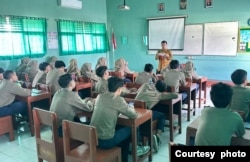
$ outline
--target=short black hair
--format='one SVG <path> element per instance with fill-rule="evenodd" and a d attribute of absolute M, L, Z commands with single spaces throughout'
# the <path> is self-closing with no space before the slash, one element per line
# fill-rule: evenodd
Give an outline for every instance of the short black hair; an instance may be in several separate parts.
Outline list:
<path fill-rule="evenodd" d="M 108 80 L 108 88 L 109 92 L 116 92 L 117 89 L 124 86 L 124 82 L 123 79 L 122 79 L 118 77 L 112 76 L 114 77 L 110 77 Z"/>
<path fill-rule="evenodd" d="M 156 89 L 160 92 L 165 92 L 167 87 L 166 83 L 162 80 L 157 80 L 156 84 L 155 85 Z"/>
<path fill-rule="evenodd" d="M 153 69 L 154 68 L 152 64 L 148 63 L 149 64 L 145 64 L 144 71 L 147 72 L 151 73 Z"/>
<path fill-rule="evenodd" d="M 59 60 L 58 59 L 55 63 L 55 68 L 57 68 L 66 67 L 65 63 L 63 61 Z"/>
<path fill-rule="evenodd" d="M 173 69 L 177 69 L 179 66 L 179 61 L 177 60 L 172 60 L 170 63 L 170 68 Z"/>
<path fill-rule="evenodd" d="M 61 75 L 58 80 L 59 85 L 63 88 L 66 88 L 69 84 L 71 80 L 72 82 L 72 78 L 71 74 L 63 74 L 65 75 Z"/>
<path fill-rule="evenodd" d="M 162 40 L 164 41 L 161 41 L 161 43 L 166 43 L 167 45 L 167 41 L 166 40 Z"/>
<path fill-rule="evenodd" d="M 102 78 L 104 74 L 107 69 L 107 66 L 100 66 L 95 70 L 97 71 L 95 71 L 97 76 Z"/>
<path fill-rule="evenodd" d="M 9 80 L 14 73 L 14 71 L 10 70 L 6 70 L 3 74 L 4 79 L 5 79 Z"/>
<path fill-rule="evenodd" d="M 0 68 L 0 74 L 4 73 L 4 69 L 2 68 Z"/>
<path fill-rule="evenodd" d="M 247 78 L 247 71 L 246 71 L 242 69 L 238 69 L 236 70 L 231 74 L 231 78 L 234 84 L 239 85 L 243 83 L 244 83 Z"/>
<path fill-rule="evenodd" d="M 211 100 L 213 103 L 215 107 L 220 108 L 226 108 L 230 103 L 232 98 L 233 92 L 233 91 L 230 85 L 220 82 L 219 83 L 213 84 L 211 88 L 210 95 Z"/>
<path fill-rule="evenodd" d="M 43 62 L 39 64 L 39 68 L 41 71 L 45 71 L 46 67 L 49 66 L 49 63 L 45 62 Z"/>

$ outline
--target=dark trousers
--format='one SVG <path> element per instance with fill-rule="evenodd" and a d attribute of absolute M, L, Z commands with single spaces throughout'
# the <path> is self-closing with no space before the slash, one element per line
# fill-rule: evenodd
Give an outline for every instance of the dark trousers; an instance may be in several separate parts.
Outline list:
<path fill-rule="evenodd" d="M 115 136 L 114 134 L 113 138 L 107 139 L 106 140 L 98 139 L 99 144 L 98 147 L 104 149 L 110 149 L 116 146 L 117 146 L 121 147 L 122 157 L 122 162 L 128 162 L 129 146 L 131 139 L 131 128 L 129 127 L 117 127 L 116 129 Z"/>
<path fill-rule="evenodd" d="M 158 120 L 157 127 L 156 125 L 157 129 L 158 130 L 162 130 L 162 132 L 164 132 L 165 120 L 165 114 L 162 113 L 158 111 L 152 111 L 152 120 Z"/>
<path fill-rule="evenodd" d="M 15 101 L 9 105 L 1 107 L 0 108 L 0 117 L 11 115 L 19 114 L 19 113 L 24 116 L 28 115 L 27 114 L 27 104 L 25 102 L 21 101 Z"/>

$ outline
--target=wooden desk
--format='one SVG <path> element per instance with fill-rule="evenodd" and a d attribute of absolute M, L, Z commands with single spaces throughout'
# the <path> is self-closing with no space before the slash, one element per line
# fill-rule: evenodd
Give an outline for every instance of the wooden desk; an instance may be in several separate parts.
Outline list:
<path fill-rule="evenodd" d="M 169 110 L 168 114 L 167 118 L 168 116 L 169 121 L 170 137 L 170 141 L 174 141 L 173 134 L 176 130 L 179 130 L 179 135 L 182 131 L 181 117 L 182 101 L 182 95 L 180 94 L 178 94 L 178 98 L 174 99 L 172 99 L 160 101 L 161 104 L 165 104 L 168 105 Z M 173 125 L 173 114 L 174 104 L 178 104 L 179 113 L 178 116 L 178 125 L 176 126 Z"/>
<path fill-rule="evenodd" d="M 92 95 L 92 83 L 88 82 L 76 82 L 76 86 L 74 90 L 74 91 L 78 91 L 76 92 L 80 91 L 78 90 L 89 89 L 89 97 L 93 96 Z"/>
<path fill-rule="evenodd" d="M 126 78 L 130 79 L 132 83 L 133 82 L 134 84 L 135 80 L 135 79 L 137 75 L 137 73 L 128 73 L 127 75 L 126 73 Z"/>
<path fill-rule="evenodd" d="M 203 77 L 198 79 L 193 79 L 193 81 L 191 82 L 196 83 L 199 85 L 199 108 L 201 108 L 201 93 L 203 89 L 204 92 L 204 99 L 203 97 L 204 101 L 204 104 L 206 104 L 206 96 L 207 82 L 207 77 Z"/>
<path fill-rule="evenodd" d="M 138 114 L 138 117 L 135 119 L 128 119 L 127 117 L 120 115 L 117 121 L 117 124 L 126 126 L 131 127 L 132 133 L 132 156 L 133 162 L 137 162 L 137 161 L 141 162 L 148 157 L 150 162 L 151 160 L 152 162 L 152 111 L 150 110 L 138 108 L 135 108 Z M 150 150 L 148 153 L 141 157 L 137 157 L 137 127 L 145 123 L 148 127 L 148 140 L 150 148 Z M 77 115 L 79 116 L 83 116 L 90 117 L 91 119 L 92 113 L 93 112 L 86 112 L 84 111 Z"/>
<path fill-rule="evenodd" d="M 189 124 L 186 130 L 186 145 L 190 145 L 190 139 L 191 137 L 195 137 L 196 135 L 197 130 L 199 122 L 200 117 L 198 117 L 198 118 L 194 120 L 194 121 Z M 250 144 L 250 131 L 249 129 L 245 129 L 246 132 L 244 136 L 243 137 L 243 138 L 232 136 L 231 145 L 244 145 L 249 146 Z"/>
<path fill-rule="evenodd" d="M 180 92 L 186 92 L 188 95 L 188 107 L 187 120 L 190 121 L 191 104 L 191 96 L 194 96 L 193 107 L 193 115 L 195 115 L 196 101 L 195 103 L 196 95 L 196 90 L 197 84 L 195 83 L 189 83 L 185 86 L 180 86 L 179 89 Z"/>
<path fill-rule="evenodd" d="M 44 92 L 40 93 L 32 93 L 31 96 L 25 96 L 27 97 L 20 96 L 16 96 L 16 100 L 18 100 L 26 102 L 27 104 L 28 111 L 29 121 L 31 133 L 31 136 L 34 136 L 34 124 L 32 112 L 32 105 L 30 105 L 34 102 L 46 99 L 48 99 L 49 103 L 50 106 L 51 102 L 51 93 L 49 92 Z"/>

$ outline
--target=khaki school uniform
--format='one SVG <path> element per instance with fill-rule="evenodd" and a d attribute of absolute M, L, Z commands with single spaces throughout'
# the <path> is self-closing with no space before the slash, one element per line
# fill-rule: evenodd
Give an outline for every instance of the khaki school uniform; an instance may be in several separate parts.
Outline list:
<path fill-rule="evenodd" d="M 148 108 L 150 109 L 154 107 L 158 102 L 162 100 L 173 99 L 178 97 L 178 94 L 174 93 L 166 93 L 168 92 L 161 93 L 158 91 L 157 90 L 153 84 L 151 85 L 147 83 L 145 84 L 144 84 L 138 89 L 137 94 L 135 98 L 136 100 L 140 100 L 145 101 Z"/>
<path fill-rule="evenodd" d="M 96 83 L 95 87 L 95 91 L 98 93 L 104 93 L 108 92 L 108 81 L 102 78 Z"/>
<path fill-rule="evenodd" d="M 142 72 L 138 73 L 138 74 L 135 80 L 135 83 L 140 84 L 149 83 L 149 81 L 152 81 L 154 84 L 156 82 L 158 78 L 152 74 L 145 72 Z"/>
<path fill-rule="evenodd" d="M 76 113 L 82 110 L 85 111 L 92 111 L 94 106 L 92 101 L 90 100 L 82 100 L 79 95 L 75 92 L 71 91 L 66 88 L 62 88 L 58 90 L 53 97 L 53 99 L 50 107 L 50 111 L 55 112 L 57 115 L 57 119 L 58 119 L 57 123 L 59 128 L 62 124 L 62 120 L 68 120 L 73 121 L 73 120 L 76 115 Z"/>
<path fill-rule="evenodd" d="M 54 95 L 55 94 L 57 90 L 61 88 L 59 85 L 58 81 L 60 76 L 64 74 L 65 74 L 65 72 L 58 69 L 54 69 L 50 71 L 47 75 L 46 79 L 46 83 L 49 87 L 51 91 L 51 93 Z"/>
<path fill-rule="evenodd" d="M 170 62 L 171 61 L 173 56 L 171 51 L 168 49 L 161 49 L 159 50 L 158 50 L 156 55 L 155 58 L 157 60 L 159 60 L 158 69 L 158 71 L 160 71 L 168 66 Z M 160 52 L 161 54 L 165 54 L 165 57 L 159 56 Z"/>
<path fill-rule="evenodd" d="M 231 104 L 229 106 L 230 109 L 237 111 L 243 111 L 245 113 L 245 117 L 246 119 L 249 113 L 250 97 L 250 88 L 247 88 L 239 85 L 235 85 L 233 88 L 232 86 L 233 90 L 233 94 Z"/>
<path fill-rule="evenodd" d="M 33 82 L 33 78 L 34 80 L 36 73 L 37 75 L 38 69 L 38 61 L 36 60 L 31 60 L 28 64 L 26 70 L 25 68 L 25 73 L 27 73 L 29 78 L 29 81 L 32 82 Z"/>
<path fill-rule="evenodd" d="M 192 62 L 190 61 L 188 61 L 185 65 L 185 66 L 182 70 L 182 71 L 184 74 L 186 78 L 197 79 L 199 79 L 199 77 L 197 73 L 195 71 L 193 66 L 194 66 Z"/>
<path fill-rule="evenodd" d="M 9 80 L 5 80 L 5 79 L 0 82 L 0 108 L 4 106 L 10 105 L 15 99 L 15 97 L 16 95 L 21 96 L 30 96 L 31 94 L 31 90 L 29 89 L 25 89 L 19 86 L 18 85 L 18 84 L 13 82 Z"/>
<path fill-rule="evenodd" d="M 179 87 L 180 85 L 183 86 L 186 84 L 185 77 L 184 73 L 181 72 L 176 69 L 171 69 L 171 70 L 164 72 L 163 75 L 164 81 L 167 85 L 168 86 L 174 86 L 175 88 L 175 92 L 179 92 Z"/>
<path fill-rule="evenodd" d="M 245 134 L 245 130 L 243 122 L 241 116 L 237 113 L 225 108 L 205 108 L 202 112 L 200 117 L 199 124 L 196 135 L 195 140 L 195 145 L 204 146 L 214 145 L 217 146 L 222 146 L 222 145 L 226 146 L 230 145 L 231 141 L 232 135 L 236 134 L 236 136 L 240 137 L 244 135 Z"/>
<path fill-rule="evenodd" d="M 46 79 L 47 73 L 43 72 L 45 71 L 40 71 L 40 69 L 35 76 L 32 83 L 32 87 L 36 87 L 36 85 L 37 83 L 46 84 Z"/>
<path fill-rule="evenodd" d="M 119 97 L 121 96 L 116 96 L 112 93 L 108 92 L 110 93 L 106 93 L 98 95 L 97 99 L 96 99 L 94 111 L 92 116 L 90 125 L 95 126 L 97 130 L 98 138 L 99 139 L 105 140 L 106 139 L 110 139 L 114 136 L 115 132 L 116 122 L 117 124 L 117 119 L 120 113 L 128 117 L 129 118 L 136 118 L 137 114 L 133 106 L 128 105 L 124 99 L 125 98 Z"/>

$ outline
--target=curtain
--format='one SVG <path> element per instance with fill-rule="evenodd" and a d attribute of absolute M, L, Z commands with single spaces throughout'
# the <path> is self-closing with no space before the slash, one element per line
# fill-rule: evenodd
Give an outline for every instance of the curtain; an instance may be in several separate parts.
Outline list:
<path fill-rule="evenodd" d="M 1 60 L 8 59 L 8 60 L 13 59 L 25 57 L 29 57 L 31 58 L 44 56 L 46 52 L 46 38 L 47 28 L 46 19 L 44 18 L 21 17 L 16 16 L 0 16 L 0 57 Z"/>
<path fill-rule="evenodd" d="M 84 54 L 103 53 L 109 51 L 109 43 L 106 30 L 106 26 L 104 23 L 82 22 L 76 21 L 62 20 L 58 20 L 57 24 L 58 28 L 59 49 L 60 55 L 67 55 Z"/>

